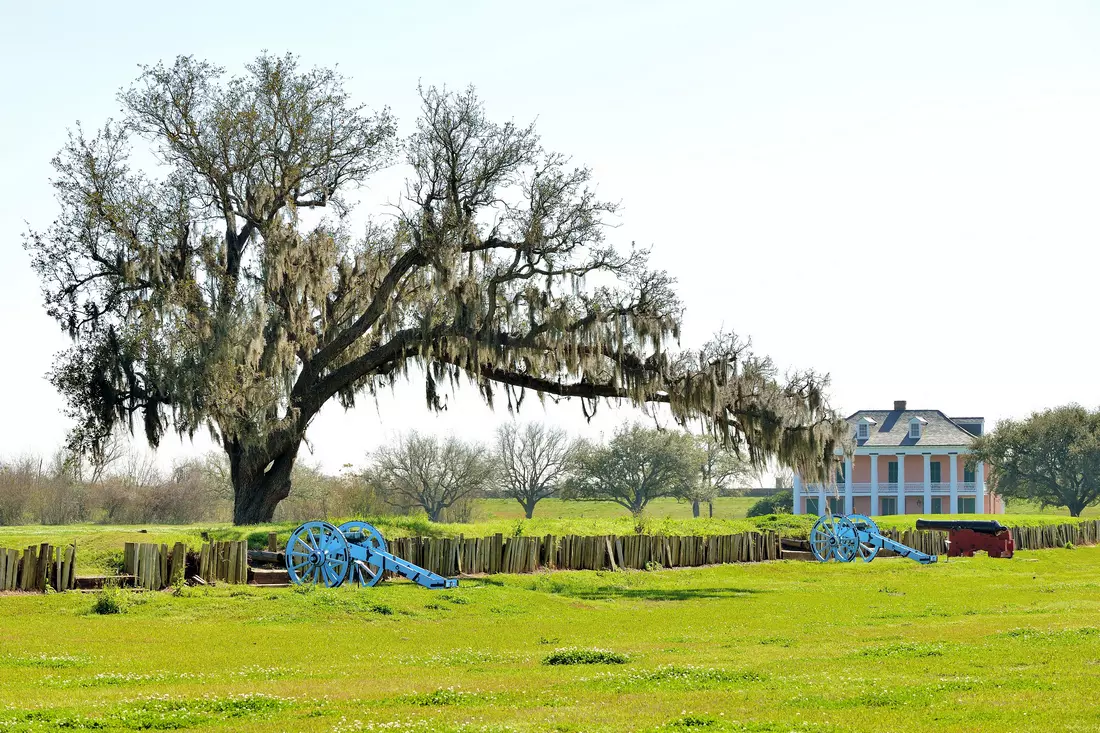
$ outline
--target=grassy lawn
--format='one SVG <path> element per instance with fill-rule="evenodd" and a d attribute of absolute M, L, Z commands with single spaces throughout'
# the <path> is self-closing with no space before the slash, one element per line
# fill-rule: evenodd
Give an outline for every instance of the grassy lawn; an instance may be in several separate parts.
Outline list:
<path fill-rule="evenodd" d="M 1063 507 L 1042 507 L 1037 503 L 1018 500 L 1011 500 L 1006 503 L 1005 510 L 1007 514 L 1043 515 L 1069 517 L 1069 510 Z M 1082 515 L 1083 518 L 1095 518 L 1100 517 L 1100 506 L 1093 506 L 1085 509 Z"/>
<path fill-rule="evenodd" d="M 629 511 L 614 502 L 595 502 L 565 501 L 558 499 L 546 499 L 536 504 L 534 519 L 560 520 L 629 518 Z M 488 520 L 516 520 L 524 518 L 524 511 L 517 501 L 509 499 L 478 499 L 476 505 L 474 518 Z M 647 516 L 660 519 L 692 519 L 692 507 L 690 503 L 667 498 L 653 500 L 647 507 Z M 744 519 L 749 508 L 761 497 L 718 497 L 714 503 L 714 518 L 719 519 Z M 701 510 L 703 518 L 708 516 L 708 507 L 703 503 Z"/>
<path fill-rule="evenodd" d="M 1080 731 L 1100 729 L 1100 712 L 1094 702 L 1100 686 L 1100 548 L 1017 553 L 1015 560 L 960 559 L 925 567 L 898 558 L 845 566 L 787 562 L 652 572 L 567 572 L 464 581 L 456 591 L 431 592 L 401 581 L 372 589 L 300 590 L 229 587 L 124 595 L 124 614 L 92 615 L 93 596 L 74 593 L 0 598 L 0 731 L 176 729 L 238 731 L 536 731 L 703 730 L 726 731 Z M 557 653 L 564 662 L 595 658 L 622 664 L 544 664 L 556 651 L 570 649 L 610 651 L 611 655 Z"/>

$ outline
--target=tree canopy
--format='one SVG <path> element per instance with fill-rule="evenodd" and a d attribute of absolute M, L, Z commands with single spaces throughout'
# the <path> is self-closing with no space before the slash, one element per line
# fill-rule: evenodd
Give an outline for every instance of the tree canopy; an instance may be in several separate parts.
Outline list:
<path fill-rule="evenodd" d="M 1077 405 L 1069 405 L 1034 413 L 1024 421 L 1004 420 L 999 422 L 993 432 L 977 439 L 974 459 L 987 462 L 991 468 L 991 477 L 999 495 L 1008 499 L 1023 499 L 1037 502 L 1044 506 L 1067 507 L 1073 517 L 1080 516 L 1084 509 L 1100 501 L 1100 411 L 1091 411 Z"/>
<path fill-rule="evenodd" d="M 618 206 L 597 197 L 590 171 L 545 148 L 532 125 L 492 122 L 473 90 L 420 89 L 421 114 L 409 138 L 399 141 L 393 115 L 352 103 L 337 72 L 302 68 L 295 57 L 264 54 L 237 76 L 191 56 L 147 68 L 120 98 L 125 117 L 90 134 L 78 126 L 53 162 L 60 215 L 47 229 L 27 232 L 26 243 L 43 284 L 47 309 L 73 339 L 50 373 L 75 419 L 72 446 L 95 453 L 116 424 L 140 428 L 154 447 L 169 429 L 187 437 L 205 427 L 229 457 L 236 523 L 266 522 L 290 490 L 292 469 L 307 428 L 322 406 L 334 398 L 346 407 L 405 376 L 422 375 L 428 408 L 445 408 L 441 390 L 468 377 L 491 405 L 503 389 L 510 407 L 519 406 L 525 387 L 543 395 L 583 398 L 587 414 L 603 399 L 667 404 L 680 422 L 697 418 L 756 465 L 773 456 L 812 478 L 823 472 L 845 431 L 826 401 L 827 379 L 808 371 L 781 378 L 771 361 L 731 334 L 720 334 L 702 349 L 674 351 L 682 310 L 671 275 L 649 268 L 646 250 L 609 244 L 605 235 Z M 349 226 L 355 192 L 373 173 L 396 161 L 408 172 L 404 195 L 386 220 L 373 220 L 357 234 Z M 158 165 L 136 167 L 131 152 L 154 152 Z"/>
<path fill-rule="evenodd" d="M 577 448 L 574 468 L 566 484 L 565 496 L 570 499 L 613 502 L 640 516 L 650 501 L 662 497 L 689 498 L 699 482 L 701 466 L 705 459 L 705 452 L 697 446 L 694 437 L 681 431 L 648 429 L 636 424 L 620 426 L 606 446 L 584 442 Z"/>

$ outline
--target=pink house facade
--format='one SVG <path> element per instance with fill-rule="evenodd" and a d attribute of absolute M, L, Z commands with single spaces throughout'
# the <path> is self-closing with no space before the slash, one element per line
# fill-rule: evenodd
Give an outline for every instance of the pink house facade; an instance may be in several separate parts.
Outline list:
<path fill-rule="evenodd" d="M 835 514 L 862 514 L 870 516 L 901 514 L 1003 514 L 1003 501 L 985 485 L 986 465 L 971 460 L 971 444 L 984 430 L 984 419 L 980 417 L 949 417 L 937 410 L 908 410 L 905 401 L 896 401 L 893 410 L 862 410 L 845 419 L 851 427 L 855 448 L 851 457 L 846 456 L 833 484 L 806 484 L 796 473 L 793 484 L 794 514 L 824 514 L 827 507 Z"/>

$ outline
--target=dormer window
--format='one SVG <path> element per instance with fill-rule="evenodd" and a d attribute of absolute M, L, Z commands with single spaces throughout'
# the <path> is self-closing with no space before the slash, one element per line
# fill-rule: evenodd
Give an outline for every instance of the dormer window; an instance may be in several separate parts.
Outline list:
<path fill-rule="evenodd" d="M 923 425 L 927 423 L 925 420 L 919 417 L 913 417 L 909 423 L 909 439 L 914 440 L 918 440 L 921 438 Z"/>
<path fill-rule="evenodd" d="M 870 426 L 877 424 L 877 421 L 868 416 L 864 416 L 858 421 L 856 436 L 857 440 L 869 440 Z"/>

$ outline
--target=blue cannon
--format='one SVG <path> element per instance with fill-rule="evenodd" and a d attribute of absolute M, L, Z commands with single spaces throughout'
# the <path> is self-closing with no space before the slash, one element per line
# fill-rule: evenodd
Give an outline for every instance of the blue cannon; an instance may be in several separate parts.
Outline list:
<path fill-rule="evenodd" d="M 404 577 L 422 586 L 432 589 L 457 587 L 457 579 L 446 578 L 393 555 L 388 551 L 386 541 L 375 527 L 363 521 L 346 522 L 338 527 L 322 520 L 303 523 L 291 535 L 285 551 L 287 569 L 291 583 L 297 584 L 308 583 L 336 587 L 347 581 L 365 587 L 376 585 L 387 571 Z"/>
<path fill-rule="evenodd" d="M 810 548 L 815 558 L 823 563 L 832 560 L 851 562 L 858 558 L 866 562 L 872 561 L 883 548 L 922 564 L 936 563 L 939 557 L 921 552 L 881 535 L 875 522 L 867 516 L 856 514 L 846 516 L 827 514 L 818 518 L 810 534 Z"/>

